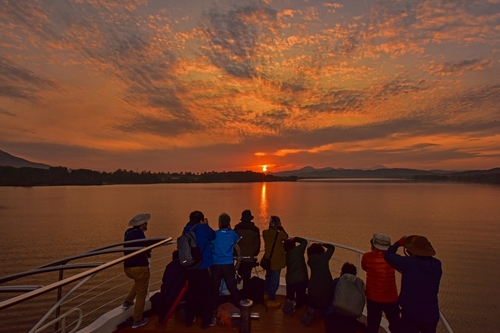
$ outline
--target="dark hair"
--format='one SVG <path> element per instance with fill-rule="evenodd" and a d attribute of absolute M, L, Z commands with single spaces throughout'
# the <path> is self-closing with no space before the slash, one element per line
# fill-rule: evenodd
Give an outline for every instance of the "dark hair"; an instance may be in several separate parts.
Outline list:
<path fill-rule="evenodd" d="M 194 211 L 190 213 L 189 218 L 190 222 L 198 223 L 202 221 L 205 218 L 203 213 L 200 211 Z"/>
<path fill-rule="evenodd" d="M 295 241 L 291 238 L 284 240 L 283 243 L 284 249 L 286 253 L 294 248 L 295 248 Z"/>
<path fill-rule="evenodd" d="M 219 216 L 218 220 L 219 224 L 219 228 L 228 228 L 230 224 L 231 219 L 229 215 L 226 213 L 221 213 Z"/>
<path fill-rule="evenodd" d="M 357 269 L 355 265 L 349 262 L 345 262 L 342 267 L 341 270 L 341 274 L 342 274 L 349 273 L 347 274 L 357 275 Z"/>
<path fill-rule="evenodd" d="M 325 252 L 324 248 L 323 247 L 320 243 L 312 243 L 307 249 L 307 253 L 308 257 L 309 257 L 316 254 L 321 254 Z"/>
<path fill-rule="evenodd" d="M 281 221 L 279 217 L 274 215 L 270 217 L 270 219 L 269 226 L 274 228 L 276 229 L 281 226 Z"/>
<path fill-rule="evenodd" d="M 179 254 L 178 250 L 176 250 L 172 252 L 172 260 L 179 260 Z"/>

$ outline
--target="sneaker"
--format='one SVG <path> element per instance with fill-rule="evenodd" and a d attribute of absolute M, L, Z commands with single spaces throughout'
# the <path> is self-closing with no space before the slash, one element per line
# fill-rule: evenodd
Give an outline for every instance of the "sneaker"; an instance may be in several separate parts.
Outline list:
<path fill-rule="evenodd" d="M 140 321 L 136 322 L 134 322 L 133 321 L 132 328 L 135 328 L 133 329 L 143 326 L 147 324 L 149 320 L 147 317 L 142 318 Z"/>
<path fill-rule="evenodd" d="M 304 325 L 309 326 L 311 322 L 315 316 L 315 311 L 313 308 L 309 307 L 308 307 L 302 316 L 300 320 Z"/>
<path fill-rule="evenodd" d="M 295 301 L 288 299 L 287 299 L 284 305 L 282 310 L 283 312 L 284 313 L 288 315 L 293 316 L 295 312 L 295 309 L 296 305 Z"/>
<path fill-rule="evenodd" d="M 133 305 L 134 307 L 134 302 L 129 302 L 125 301 L 122 306 L 122 309 L 125 310 L 126 310 L 132 307 Z"/>
<path fill-rule="evenodd" d="M 281 305 L 281 303 L 276 301 L 270 300 L 267 303 L 267 307 L 280 307 Z"/>
<path fill-rule="evenodd" d="M 208 327 L 212 327 L 216 325 L 216 321 L 217 322 L 215 317 L 212 317 L 212 319 L 210 323 L 206 324 L 202 324 L 201 328 L 203 329 L 207 329 Z"/>

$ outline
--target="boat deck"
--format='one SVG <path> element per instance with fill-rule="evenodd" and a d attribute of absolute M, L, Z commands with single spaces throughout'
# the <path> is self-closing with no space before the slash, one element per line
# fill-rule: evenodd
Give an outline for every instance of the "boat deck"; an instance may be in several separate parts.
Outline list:
<path fill-rule="evenodd" d="M 297 310 L 294 316 L 285 315 L 280 308 L 268 308 L 267 314 L 265 308 L 261 303 L 253 307 L 252 312 L 256 312 L 260 313 L 260 319 L 252 319 L 251 326 L 251 333 L 258 333 L 281 332 L 323 332 L 325 331 L 323 318 L 317 318 L 312 321 L 311 325 L 307 327 L 300 322 L 300 318 L 306 309 L 305 306 Z M 134 329 L 129 325 L 120 328 L 114 333 L 129 333 L 152 332 L 203 332 L 239 332 L 238 327 L 232 329 L 219 323 L 212 327 L 205 329 L 201 329 L 201 319 L 198 317 L 191 327 L 186 327 L 176 312 L 168 321 L 166 325 L 159 324 L 156 315 L 150 315 L 148 324 L 140 328 Z M 284 305 L 285 300 L 285 296 L 277 295 L 277 300 Z"/>

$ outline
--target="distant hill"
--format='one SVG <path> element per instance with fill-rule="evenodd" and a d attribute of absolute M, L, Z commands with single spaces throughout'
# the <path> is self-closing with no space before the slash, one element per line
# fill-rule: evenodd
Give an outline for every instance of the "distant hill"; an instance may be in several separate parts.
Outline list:
<path fill-rule="evenodd" d="M 27 167 L 45 169 L 47 169 L 51 166 L 46 164 L 31 162 L 30 161 L 17 157 L 16 157 L 5 152 L 0 150 L 0 166 L 10 166 L 18 168 L 23 167 Z"/>
<path fill-rule="evenodd" d="M 274 173 L 271 173 L 276 176 L 296 176 L 302 178 L 409 178 L 417 176 L 428 176 L 447 173 L 439 170 L 431 171 L 401 168 L 389 168 L 382 166 L 378 169 L 371 168 L 367 170 L 357 169 L 345 169 L 339 168 L 337 169 L 329 167 L 319 169 L 309 166 L 296 170 L 286 171 Z"/>

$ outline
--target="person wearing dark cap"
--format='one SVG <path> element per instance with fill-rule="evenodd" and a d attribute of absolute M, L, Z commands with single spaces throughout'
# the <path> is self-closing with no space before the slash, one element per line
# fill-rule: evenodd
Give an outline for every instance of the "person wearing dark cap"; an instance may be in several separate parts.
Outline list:
<path fill-rule="evenodd" d="M 241 218 L 241 222 L 235 225 L 234 229 L 240 238 L 238 244 L 240 248 L 242 259 L 237 273 L 242 277 L 243 285 L 242 292 L 244 297 L 249 297 L 249 291 L 251 272 L 256 265 L 256 258 L 259 254 L 261 245 L 260 234 L 260 230 L 252 221 L 254 218 L 250 210 L 243 210 Z"/>
<path fill-rule="evenodd" d="M 271 216 L 268 229 L 263 231 L 263 237 L 265 244 L 265 250 L 264 257 L 270 260 L 270 270 L 266 270 L 265 281 L 265 292 L 268 296 L 267 307 L 277 307 L 282 306 L 280 302 L 276 301 L 276 293 L 279 287 L 281 269 L 285 268 L 286 264 L 286 255 L 282 242 L 289 237 L 283 228 L 279 216 Z"/>
<path fill-rule="evenodd" d="M 374 234 L 370 242 L 372 250 L 362 255 L 361 268 L 366 271 L 366 286 L 367 308 L 367 333 L 374 333 L 378 332 L 383 312 L 389 322 L 389 328 L 392 333 L 396 333 L 400 332 L 399 326 L 400 324 L 400 310 L 398 302 L 398 293 L 396 284 L 395 269 L 385 261 L 384 256 L 391 243 L 390 237 L 383 234 Z"/>
<path fill-rule="evenodd" d="M 124 270 L 126 275 L 130 278 L 134 280 L 134 284 L 126 299 L 122 306 L 122 309 L 126 310 L 134 305 L 134 310 L 132 328 L 136 328 L 145 325 L 149 320 L 147 317 L 143 317 L 143 313 L 146 299 L 150 276 L 149 263 L 150 252 L 145 252 L 124 260 Z M 124 241 L 138 240 L 146 238 L 144 233 L 147 229 L 147 224 L 151 216 L 150 214 L 137 214 L 128 224 L 131 228 L 127 229 L 124 235 Z M 127 244 L 123 247 L 134 247 L 141 246 L 140 243 L 131 244 Z M 134 298 L 136 299 L 136 303 L 134 304 Z"/>
<path fill-rule="evenodd" d="M 404 236 L 388 248 L 384 258 L 388 263 L 402 274 L 401 283 L 401 291 L 399 297 L 399 303 L 401 307 L 401 331 L 407 333 L 435 333 L 439 319 L 438 293 L 442 270 L 441 261 L 433 257 L 436 253 L 431 244 L 426 237 L 417 235 L 412 235 L 407 237 Z M 396 253 L 400 246 L 404 246 L 407 256 L 401 256 Z"/>

